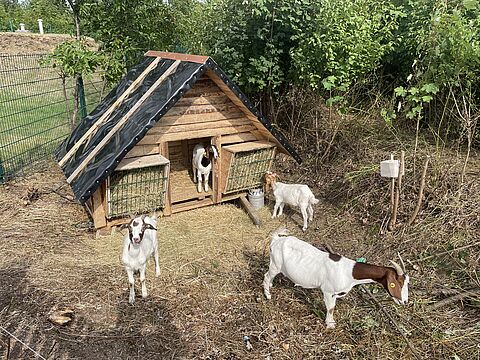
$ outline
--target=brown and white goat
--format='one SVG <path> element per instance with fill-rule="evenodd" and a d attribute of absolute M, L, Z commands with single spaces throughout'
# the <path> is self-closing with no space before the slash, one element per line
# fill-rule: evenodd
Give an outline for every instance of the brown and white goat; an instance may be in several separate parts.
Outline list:
<path fill-rule="evenodd" d="M 270 259 L 269 270 L 264 276 L 264 293 L 267 299 L 271 299 L 270 288 L 276 275 L 281 273 L 292 281 L 298 286 L 305 288 L 321 288 L 327 312 L 326 323 L 327 328 L 335 328 L 333 313 L 337 298 L 344 297 L 355 285 L 376 282 L 382 285 L 392 297 L 396 304 L 408 304 L 408 289 L 409 277 L 406 273 L 403 261 L 399 255 L 401 266 L 391 260 L 394 267 L 387 267 L 357 262 L 342 256 L 321 250 L 293 236 L 287 236 L 287 229 L 280 229 L 273 233 L 270 248 Z"/>
<path fill-rule="evenodd" d="M 158 258 L 157 227 L 156 217 L 151 217 L 144 215 L 131 220 L 127 226 L 129 232 L 124 236 L 122 257 L 122 261 L 125 267 L 127 273 L 129 285 L 129 303 L 133 305 L 135 301 L 134 280 L 134 273 L 138 271 L 140 274 L 140 278 L 142 290 L 142 297 L 144 298 L 148 296 L 145 280 L 146 265 L 149 258 L 153 255 L 155 263 L 156 276 L 160 276 L 160 270 Z"/>
<path fill-rule="evenodd" d="M 317 204 L 319 201 L 314 195 L 307 185 L 299 184 L 286 184 L 277 181 L 277 174 L 267 171 L 264 176 L 265 182 L 265 189 L 267 193 L 272 188 L 275 199 L 275 204 L 272 216 L 274 218 L 283 214 L 283 209 L 285 204 L 292 206 L 298 206 L 301 211 L 303 219 L 303 231 L 306 231 L 308 225 L 308 221 L 312 221 L 314 212 L 313 209 L 313 205 Z"/>

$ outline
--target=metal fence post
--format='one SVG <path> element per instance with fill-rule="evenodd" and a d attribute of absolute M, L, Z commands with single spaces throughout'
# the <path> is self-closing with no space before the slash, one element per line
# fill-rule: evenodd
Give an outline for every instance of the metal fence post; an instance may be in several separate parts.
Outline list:
<path fill-rule="evenodd" d="M 3 184 L 5 181 L 5 171 L 1 158 L 0 159 L 0 184 Z"/>
<path fill-rule="evenodd" d="M 86 101 L 85 96 L 83 79 L 81 76 L 78 78 L 79 98 L 79 110 L 80 118 L 82 119 L 86 117 L 87 115 Z"/>

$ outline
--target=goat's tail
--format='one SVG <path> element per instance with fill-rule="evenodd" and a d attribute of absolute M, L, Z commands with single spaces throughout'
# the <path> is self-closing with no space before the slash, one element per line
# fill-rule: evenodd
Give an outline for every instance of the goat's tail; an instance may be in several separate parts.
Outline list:
<path fill-rule="evenodd" d="M 281 236 L 287 236 L 289 233 L 287 228 L 282 226 L 275 230 L 272 234 L 272 241 L 279 238 Z"/>

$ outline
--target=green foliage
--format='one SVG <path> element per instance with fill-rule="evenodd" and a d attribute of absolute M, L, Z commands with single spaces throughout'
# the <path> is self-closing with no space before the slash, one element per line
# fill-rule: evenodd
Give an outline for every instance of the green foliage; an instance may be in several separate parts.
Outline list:
<path fill-rule="evenodd" d="M 314 3 L 310 24 L 306 29 L 300 29 L 293 39 L 299 44 L 291 53 L 300 78 L 306 80 L 311 87 L 318 88 L 322 85 L 327 90 L 339 89 L 342 93 L 357 80 L 366 74 L 372 72 L 380 66 L 382 58 L 394 48 L 394 31 L 399 27 L 399 20 L 403 15 L 401 9 L 388 0 L 362 0 L 358 1 L 342 0 L 328 0 Z"/>
<path fill-rule="evenodd" d="M 57 70 L 63 78 L 81 76 L 88 76 L 95 72 L 97 68 L 104 58 L 95 51 L 88 49 L 86 42 L 82 40 L 72 40 L 70 41 L 66 41 L 58 45 L 51 54 L 46 57 L 44 63 L 56 68 Z"/>
<path fill-rule="evenodd" d="M 422 116 L 422 108 L 432 100 L 434 95 L 438 93 L 439 89 L 437 85 L 433 83 L 427 83 L 419 88 L 414 86 L 407 89 L 405 89 L 401 86 L 394 89 L 396 97 L 401 97 L 405 98 L 408 104 L 410 105 L 407 112 L 406 117 L 410 119 L 420 117 Z"/>
<path fill-rule="evenodd" d="M 407 118 L 413 118 L 421 115 L 422 110 L 437 96 L 443 96 L 453 90 L 458 96 L 467 92 L 475 92 L 475 85 L 478 92 L 478 77 L 480 73 L 480 6 L 478 2 L 469 0 L 460 0 L 447 2 L 441 1 L 410 0 L 407 5 L 408 21 L 404 25 L 405 31 L 411 34 L 411 38 L 405 38 L 404 45 L 401 49 L 408 52 L 411 62 L 410 71 L 406 77 L 407 88 L 399 87 L 395 89 L 395 94 L 405 98 L 406 102 L 405 110 Z"/>
<path fill-rule="evenodd" d="M 43 21 L 44 31 L 50 33 L 73 33 L 73 21 L 69 13 L 65 3 L 48 0 L 30 0 L 24 10 L 23 15 L 23 21 L 26 25 L 27 29 L 30 29 L 31 31 L 38 32 L 38 24 L 37 19 L 42 19 Z"/>
<path fill-rule="evenodd" d="M 248 93 L 256 93 L 267 90 L 276 90 L 286 81 L 291 69 L 290 50 L 293 46 L 293 23 L 301 21 L 299 19 L 304 13 L 308 0 L 286 0 L 281 2 L 274 0 L 224 0 L 212 2 L 209 6 L 215 11 L 215 21 L 209 25 L 213 26 L 209 32 L 216 35 L 210 39 L 211 53 L 234 80 Z"/>
<path fill-rule="evenodd" d="M 45 58 L 44 64 L 49 65 L 57 69 L 60 74 L 63 78 L 80 76 L 87 77 L 95 72 L 100 68 L 104 70 L 104 77 L 107 83 L 113 83 L 117 81 L 123 73 L 124 68 L 119 52 L 96 51 L 88 48 L 87 43 L 83 40 L 70 40 L 62 43 L 56 47 L 52 53 Z"/>
<path fill-rule="evenodd" d="M 155 0 L 147 0 L 143 1 L 131 0 L 100 1 L 95 0 L 84 0 L 81 9 L 82 26 L 84 33 L 93 37 L 102 44 L 102 48 L 108 51 L 121 53 L 120 57 L 124 60 L 125 68 L 133 65 L 146 50 L 157 50 L 182 52 L 186 50 L 182 45 L 195 31 L 197 24 L 193 13 L 198 10 L 199 3 L 195 0 L 178 0 L 168 4 Z"/>

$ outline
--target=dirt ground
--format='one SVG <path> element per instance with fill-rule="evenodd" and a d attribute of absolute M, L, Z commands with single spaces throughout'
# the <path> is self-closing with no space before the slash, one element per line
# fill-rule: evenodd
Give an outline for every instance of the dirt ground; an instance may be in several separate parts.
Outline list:
<path fill-rule="evenodd" d="M 432 304 L 450 295 L 442 291 L 450 281 L 436 262 L 417 262 L 419 254 L 414 254 L 412 242 L 405 237 L 399 243 L 323 200 L 316 208 L 316 218 L 305 234 L 300 229 L 301 215 L 296 211 L 288 211 L 284 219 L 270 219 L 271 203 L 259 212 L 263 222 L 262 227 L 255 227 L 243 210 L 232 204 L 203 208 L 160 219 L 158 235 L 162 276 L 154 278 L 153 260 L 147 270 L 148 299 L 141 299 L 138 286 L 135 306 L 128 305 L 127 278 L 120 261 L 122 234 L 118 233 L 97 239 L 84 209 L 69 199 L 72 194 L 55 163 L 47 163 L 33 174 L 0 187 L 0 280 L 0 359 L 34 359 L 36 351 L 44 359 L 357 359 L 365 358 L 384 359 L 480 359 L 480 322 L 478 301 L 455 302 L 434 310 Z M 280 276 L 275 280 L 271 301 L 264 300 L 261 284 L 268 265 L 269 232 L 284 224 L 298 237 L 315 244 L 328 243 L 337 251 L 351 258 L 366 257 L 369 262 L 386 265 L 398 250 L 402 253 L 411 275 L 409 306 L 398 307 L 378 285 L 366 286 L 375 300 L 362 288 L 354 288 L 346 298 L 338 301 L 335 314 L 338 328 L 327 332 L 324 325 L 325 311 L 320 291 L 295 288 L 290 281 Z M 73 321 L 63 327 L 48 321 L 50 313 L 69 307 L 74 311 Z M 248 351 L 243 336 L 248 336 L 253 349 Z"/>

